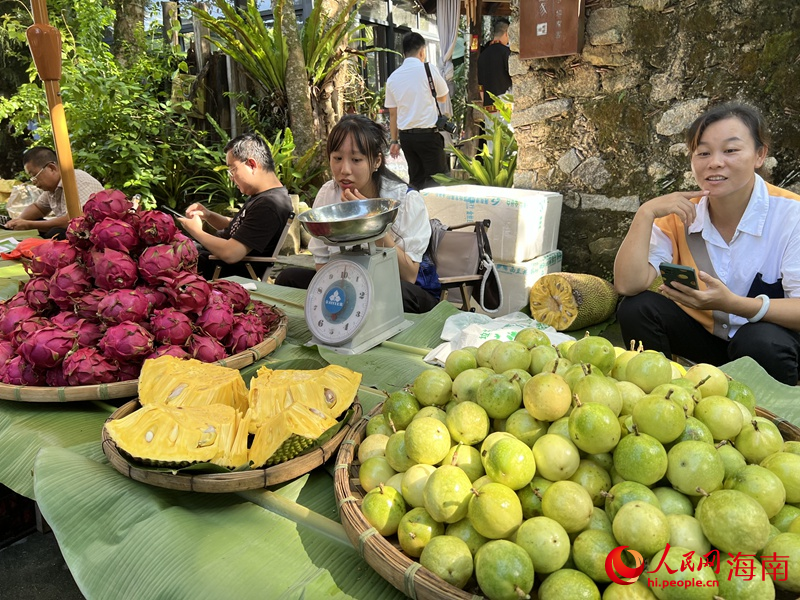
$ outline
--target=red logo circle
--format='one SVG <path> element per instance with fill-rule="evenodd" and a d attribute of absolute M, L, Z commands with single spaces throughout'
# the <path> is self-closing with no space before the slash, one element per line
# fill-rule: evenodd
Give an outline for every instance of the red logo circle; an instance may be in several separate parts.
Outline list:
<path fill-rule="evenodd" d="M 605 562 L 605 568 L 606 572 L 612 581 L 621 585 L 628 585 L 636 582 L 644 570 L 644 563 L 642 555 L 638 552 L 629 548 L 628 546 L 621 546 L 612 550 L 608 555 Z M 623 563 L 622 556 L 622 552 L 625 550 L 634 558 L 635 564 L 633 568 L 629 567 Z"/>

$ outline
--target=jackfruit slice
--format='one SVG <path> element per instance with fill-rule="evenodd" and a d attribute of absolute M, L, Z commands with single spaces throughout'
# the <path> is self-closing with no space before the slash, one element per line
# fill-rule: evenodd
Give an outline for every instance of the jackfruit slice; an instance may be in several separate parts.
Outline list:
<path fill-rule="evenodd" d="M 150 466 L 181 468 L 197 463 L 210 463 L 229 468 L 235 468 L 247 463 L 247 418 L 241 419 L 234 408 L 220 404 L 190 407 L 174 407 L 161 404 L 149 404 L 122 418 L 110 421 L 105 424 L 106 431 L 121 452 L 138 461 Z"/>
<path fill-rule="evenodd" d="M 610 318 L 616 308 L 618 296 L 611 283 L 599 277 L 587 274 L 561 272 L 544 275 L 535 282 L 530 291 L 530 305 L 531 315 L 535 320 L 553 327 L 559 331 L 576 330 L 600 323 Z"/>
<path fill-rule="evenodd" d="M 244 415 L 248 407 L 248 390 L 238 370 L 192 359 L 183 359 L 167 355 L 145 361 L 139 378 L 138 389 L 140 403 L 144 406 L 154 403 L 164 403 L 171 406 L 203 406 L 213 404 L 221 404 L 231 406 L 237 410 L 240 415 Z"/>

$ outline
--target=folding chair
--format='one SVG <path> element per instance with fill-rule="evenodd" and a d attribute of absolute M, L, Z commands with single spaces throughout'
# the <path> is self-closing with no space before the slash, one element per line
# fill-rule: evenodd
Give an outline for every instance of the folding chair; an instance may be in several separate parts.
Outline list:
<path fill-rule="evenodd" d="M 442 288 L 440 301 L 449 301 L 455 304 L 461 304 L 460 310 L 474 311 L 471 302 L 473 287 L 481 282 L 483 275 L 479 272 L 480 257 L 479 235 L 475 226 L 481 223 L 486 230 L 491 224 L 490 220 L 471 222 L 439 229 L 433 232 L 434 240 L 430 248 Z"/>
<path fill-rule="evenodd" d="M 279 260 L 278 255 L 287 237 L 295 216 L 291 211 L 284 228 L 275 247 L 274 256 L 270 257 L 246 256 L 239 262 L 244 263 L 248 273 L 252 279 L 267 282 L 276 262 Z M 211 254 L 208 259 L 217 262 L 212 278 L 212 280 L 218 279 L 225 263 L 215 256 Z M 259 277 L 255 269 L 262 264 L 267 266 Z"/>

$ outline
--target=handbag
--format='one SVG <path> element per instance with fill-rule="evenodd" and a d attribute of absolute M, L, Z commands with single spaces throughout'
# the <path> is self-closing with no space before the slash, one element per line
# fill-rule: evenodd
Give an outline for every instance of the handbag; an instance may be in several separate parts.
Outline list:
<path fill-rule="evenodd" d="M 474 223 L 478 241 L 479 262 L 477 273 L 482 276 L 481 283 L 473 288 L 472 295 L 486 313 L 494 313 L 498 311 L 503 301 L 503 294 L 498 272 L 492 258 L 492 254 L 486 230 L 487 226 L 485 220 Z"/>

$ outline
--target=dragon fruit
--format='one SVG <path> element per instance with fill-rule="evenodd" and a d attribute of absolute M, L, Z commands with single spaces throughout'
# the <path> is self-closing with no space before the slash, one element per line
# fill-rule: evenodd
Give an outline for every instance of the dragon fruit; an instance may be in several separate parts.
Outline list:
<path fill-rule="evenodd" d="M 77 343 L 77 337 L 75 332 L 67 331 L 55 326 L 39 329 L 24 340 L 17 349 L 20 355 L 29 363 L 35 367 L 46 369 L 52 368 L 60 364 Z"/>
<path fill-rule="evenodd" d="M 154 310 L 150 320 L 150 328 L 157 343 L 162 344 L 182 346 L 193 332 L 192 320 L 189 317 L 173 308 L 167 308 L 159 310 Z"/>
<path fill-rule="evenodd" d="M 24 292 L 20 291 L 13 296 L 8 299 L 2 304 L 5 309 L 20 306 L 27 306 L 27 301 Z"/>
<path fill-rule="evenodd" d="M 66 230 L 66 237 L 68 242 L 75 248 L 85 250 L 92 248 L 92 243 L 90 240 L 90 233 L 92 228 L 93 222 L 83 216 L 79 216 L 70 220 Z"/>
<path fill-rule="evenodd" d="M 198 334 L 193 334 L 189 339 L 187 343 L 190 353 L 192 357 L 203 362 L 214 362 L 222 359 L 226 357 L 227 353 L 224 346 L 218 340 Z"/>
<path fill-rule="evenodd" d="M 174 238 L 173 247 L 183 269 L 193 273 L 197 271 L 197 261 L 199 256 L 199 252 L 196 243 L 190 238 L 181 233 L 177 233 Z"/>
<path fill-rule="evenodd" d="M 139 213 L 135 212 L 128 212 L 120 218 L 123 221 L 132 226 L 138 235 L 139 229 L 140 217 Z"/>
<path fill-rule="evenodd" d="M 200 313 L 207 306 L 211 291 L 211 287 L 205 279 L 198 275 L 186 272 L 182 272 L 177 274 L 174 278 L 162 278 L 162 282 L 166 285 L 162 288 L 170 298 L 173 306 L 182 312 Z"/>
<path fill-rule="evenodd" d="M 40 329 L 53 326 L 53 324 L 49 319 L 39 316 L 36 316 L 19 322 L 10 336 L 9 339 L 15 349 L 24 341 L 34 333 Z"/>
<path fill-rule="evenodd" d="M 47 371 L 45 375 L 45 382 L 47 386 L 52 387 L 65 387 L 69 385 L 63 371 L 63 368 L 54 368 Z"/>
<path fill-rule="evenodd" d="M 105 383 L 111 383 L 117 380 L 117 365 L 105 357 L 96 348 L 79 348 L 64 359 L 62 366 L 63 375 L 69 385 L 93 385 Z"/>
<path fill-rule="evenodd" d="M 250 312 L 257 315 L 264 326 L 266 332 L 271 331 L 277 324 L 280 319 L 280 315 L 273 309 L 275 308 L 257 300 L 252 300 Z"/>
<path fill-rule="evenodd" d="M 223 294 L 232 305 L 234 312 L 243 312 L 251 301 L 248 291 L 241 285 L 232 281 L 221 279 L 209 282 L 213 289 Z"/>
<path fill-rule="evenodd" d="M 74 310 L 77 315 L 82 318 L 94 321 L 98 319 L 98 307 L 100 302 L 105 298 L 108 293 L 106 290 L 96 288 L 84 294 L 74 305 Z"/>
<path fill-rule="evenodd" d="M 65 241 L 48 240 L 31 249 L 32 256 L 31 260 L 27 267 L 28 272 L 34 276 L 40 276 L 49 277 L 53 275 L 57 269 L 68 265 L 75 262 L 78 255 L 78 250 Z"/>
<path fill-rule="evenodd" d="M 143 360 L 138 360 L 131 361 L 117 361 L 118 369 L 118 381 L 124 381 L 133 380 L 138 378 L 141 372 Z"/>
<path fill-rule="evenodd" d="M 91 222 L 98 223 L 106 218 L 120 219 L 133 208 L 133 204 L 120 190 L 102 190 L 91 195 L 83 207 L 83 213 Z"/>
<path fill-rule="evenodd" d="M 233 309 L 223 298 L 215 301 L 210 301 L 197 318 L 196 323 L 206 334 L 219 340 L 223 339 L 230 333 L 233 319 Z"/>
<path fill-rule="evenodd" d="M 67 311 L 63 311 L 53 316 L 50 320 L 52 324 L 66 330 L 71 328 L 82 318 L 75 313 Z"/>
<path fill-rule="evenodd" d="M 135 289 L 140 291 L 149 301 L 153 309 L 159 309 L 167 307 L 169 305 L 169 301 L 165 293 L 157 289 L 146 286 L 140 286 Z"/>
<path fill-rule="evenodd" d="M 72 328 L 71 330 L 76 333 L 78 345 L 81 347 L 96 347 L 98 342 L 103 336 L 105 330 L 103 326 L 98 323 L 84 319 L 80 319 Z"/>
<path fill-rule="evenodd" d="M 29 306 L 24 305 L 22 306 L 13 306 L 6 309 L 0 321 L 0 335 L 8 340 L 19 323 L 32 318 L 37 314 L 35 310 Z"/>
<path fill-rule="evenodd" d="M 29 363 L 21 356 L 14 356 L 0 367 L 0 381 L 11 385 L 24 386 L 37 386 L 42 385 L 45 381 L 45 377 L 44 373 Z"/>
<path fill-rule="evenodd" d="M 106 357 L 120 361 L 127 361 L 139 357 L 143 357 L 153 352 L 154 348 L 152 334 L 139 324 L 128 321 L 108 328 L 99 343 L 99 348 Z"/>
<path fill-rule="evenodd" d="M 225 345 L 233 355 L 259 343 L 263 340 L 265 333 L 264 325 L 257 315 L 249 313 L 234 316 L 233 324 L 230 333 L 225 341 Z"/>
<path fill-rule="evenodd" d="M 130 253 L 134 250 L 139 243 L 139 237 L 135 228 L 124 221 L 119 219 L 106 218 L 96 224 L 92 229 L 90 235 L 90 241 L 94 244 L 97 249 L 102 249 L 107 248 L 123 252 Z"/>
<path fill-rule="evenodd" d="M 126 289 L 134 287 L 139 275 L 136 261 L 127 254 L 113 249 L 108 248 L 99 253 L 93 253 L 92 258 L 93 262 L 92 273 L 96 286 L 104 290 Z"/>
<path fill-rule="evenodd" d="M 50 300 L 49 287 L 50 289 L 49 279 L 44 277 L 35 277 L 27 281 L 22 290 L 24 294 L 28 305 L 38 312 L 47 312 L 55 306 Z"/>
<path fill-rule="evenodd" d="M 55 302 L 57 306 L 63 310 L 67 310 L 71 309 L 76 300 L 88 292 L 91 287 L 89 275 L 82 265 L 78 263 L 74 263 L 57 269 L 50 280 L 50 291 L 51 299 Z"/>
<path fill-rule="evenodd" d="M 172 217 L 160 211 L 154 210 L 149 210 L 141 213 L 139 217 L 139 235 L 143 243 L 149 246 L 160 244 L 170 244 L 175 236 L 179 232 Z"/>
<path fill-rule="evenodd" d="M 6 340 L 0 340 L 0 365 L 2 365 L 8 360 L 16 354 L 14 345 L 10 341 Z"/>
<path fill-rule="evenodd" d="M 180 358 L 190 358 L 191 356 L 185 349 L 177 345 L 165 345 L 157 347 L 154 352 L 147 357 L 147 359 L 157 358 L 161 356 L 168 355 Z"/>
<path fill-rule="evenodd" d="M 103 321 L 114 324 L 118 324 L 127 321 L 139 323 L 147 319 L 151 309 L 150 303 L 145 295 L 137 289 L 121 289 L 108 293 L 98 305 L 98 314 Z"/>
<path fill-rule="evenodd" d="M 167 243 L 146 248 L 139 257 L 138 262 L 139 272 L 141 276 L 148 284 L 155 285 L 159 284 L 163 278 L 171 278 L 177 275 L 181 267 L 181 262 L 173 247 Z"/>

